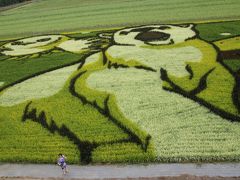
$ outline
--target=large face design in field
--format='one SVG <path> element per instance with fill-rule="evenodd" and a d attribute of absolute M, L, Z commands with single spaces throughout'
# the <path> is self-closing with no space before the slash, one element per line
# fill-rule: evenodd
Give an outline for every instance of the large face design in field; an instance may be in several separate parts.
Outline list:
<path fill-rule="evenodd" d="M 202 57 L 202 53 L 200 49 L 186 42 L 191 39 L 197 39 L 197 33 L 194 29 L 194 24 L 189 24 L 187 25 L 153 25 L 137 27 L 123 29 L 116 32 L 113 37 L 115 45 L 110 47 L 106 52 L 113 59 L 123 59 L 127 62 L 133 60 L 157 71 L 162 67 L 174 74 L 181 77 L 187 75 L 188 73 L 185 68 L 187 62 L 199 62 Z M 176 44 L 183 44 L 177 47 L 172 47 Z"/>
<path fill-rule="evenodd" d="M 187 127 L 192 127 L 191 121 L 193 118 L 195 122 L 210 121 L 215 120 L 222 121 L 227 108 L 232 114 L 237 114 L 237 110 L 234 106 L 232 99 L 232 94 L 234 82 L 234 78 L 217 60 L 217 51 L 211 44 L 197 38 L 197 33 L 191 24 L 186 26 L 166 25 L 154 25 L 129 28 L 118 31 L 114 34 L 114 40 L 116 44 L 110 47 L 105 51 L 108 62 L 108 67 L 102 70 L 91 71 L 87 79 L 87 87 L 99 91 L 108 93 L 110 98 L 114 99 L 122 114 L 128 119 L 134 122 L 151 135 L 153 143 L 156 147 L 156 152 L 161 158 L 162 154 L 162 142 L 166 140 L 161 138 L 165 135 L 166 129 L 171 129 L 170 134 L 171 135 L 179 131 L 176 125 L 180 124 Z M 86 93 L 87 99 L 93 99 L 92 104 L 98 101 Z M 209 109 L 214 109 L 218 114 L 209 113 Z M 108 112 L 112 112 L 117 111 L 109 109 Z M 186 138 L 183 130 L 184 134 L 181 138 Z M 229 107 L 233 107 L 231 111 Z M 191 132 L 195 132 L 194 128 Z"/>
<path fill-rule="evenodd" d="M 81 53 L 85 50 L 90 48 L 91 43 L 92 42 L 86 39 L 81 39 L 77 40 L 66 36 L 64 35 L 45 35 L 43 36 L 38 36 L 27 38 L 21 39 L 4 44 L 0 49 L 0 53 L 5 54 L 3 55 L 18 57 L 18 56 L 37 55 L 50 52 L 54 50 L 55 49 L 59 49 L 70 52 L 75 53 Z"/>
<path fill-rule="evenodd" d="M 179 26 L 171 25 L 154 25 L 137 27 L 125 29 L 119 31 L 114 34 L 114 40 L 117 44 L 128 45 L 133 45 L 137 46 L 146 45 L 164 45 L 175 44 L 183 42 L 196 36 L 196 33 L 194 29 L 193 30 L 194 25 L 192 24 L 188 24 L 190 25 L 183 25 Z"/>
<path fill-rule="evenodd" d="M 18 40 L 5 44 L 1 47 L 2 51 L 1 53 L 5 55 L 12 56 L 21 56 L 39 53 L 43 52 L 48 51 L 54 47 L 61 42 L 66 40 L 68 38 L 67 37 L 60 35 L 48 35 L 44 36 L 39 36 L 28 38 Z"/>

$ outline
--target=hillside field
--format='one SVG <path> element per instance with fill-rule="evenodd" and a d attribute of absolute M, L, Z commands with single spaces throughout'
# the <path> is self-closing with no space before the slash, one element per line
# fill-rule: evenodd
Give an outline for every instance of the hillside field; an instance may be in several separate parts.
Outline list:
<path fill-rule="evenodd" d="M 35 0 L 33 3 L 6 11 L 0 12 L 0 39 L 14 38 L 39 34 L 44 34 L 85 30 L 91 30 L 120 27 L 126 27 L 126 26 L 158 23 L 170 23 L 195 22 L 213 20 L 228 20 L 239 19 L 240 15 L 240 4 L 238 0 L 185 0 L 170 0 L 166 1 L 154 0 L 75 0 L 49 0 Z"/>
<path fill-rule="evenodd" d="M 240 162 L 240 10 L 240 3 L 236 0 L 171 0 L 167 1 L 153 0 L 35 0 L 28 4 L 0 12 L 0 162 L 43 163 L 55 163 L 58 154 L 63 152 L 68 158 L 68 162 L 72 164 L 121 163 L 146 163 L 159 162 L 163 163 L 208 162 Z"/>
<path fill-rule="evenodd" d="M 240 21 L 223 21 L 215 23 L 202 23 L 160 24 L 140 26 L 132 26 L 120 29 L 112 29 L 64 34 L 58 33 L 48 35 L 26 36 L 15 40 L 1 41 L 0 50 L 0 162 L 16 162 L 55 163 L 57 154 L 61 152 L 67 155 L 68 162 L 77 164 L 100 163 L 133 163 L 156 162 L 220 162 L 224 161 L 239 162 L 240 158 L 240 113 L 240 88 L 239 84 L 240 60 Z"/>

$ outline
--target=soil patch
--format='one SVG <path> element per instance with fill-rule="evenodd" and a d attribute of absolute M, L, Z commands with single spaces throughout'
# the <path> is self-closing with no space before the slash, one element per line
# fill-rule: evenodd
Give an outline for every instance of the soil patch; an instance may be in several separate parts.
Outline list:
<path fill-rule="evenodd" d="M 231 59 L 229 60 L 236 59 L 240 59 L 240 50 L 233 50 L 229 51 L 224 51 L 220 52 L 220 57 L 221 55 L 222 59 L 226 60 Z"/>

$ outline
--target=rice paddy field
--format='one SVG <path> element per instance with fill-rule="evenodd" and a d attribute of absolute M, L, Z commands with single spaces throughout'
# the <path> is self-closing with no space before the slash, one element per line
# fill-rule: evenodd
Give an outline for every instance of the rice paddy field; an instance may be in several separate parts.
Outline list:
<path fill-rule="evenodd" d="M 0 162 L 8 162 L 55 163 L 58 153 L 64 153 L 68 158 L 68 162 L 75 164 L 104 163 L 197 162 L 240 162 L 240 24 L 239 1 L 178 1 L 160 2 L 155 0 L 127 1 L 103 0 L 95 1 L 59 0 L 58 2 L 50 0 L 42 0 L 20 7 L 0 12 Z"/>
<path fill-rule="evenodd" d="M 33 3 L 6 11 L 0 12 L 0 38 L 12 38 L 35 34 L 77 31 L 82 30 L 89 30 L 102 28 L 123 27 L 131 25 L 138 25 L 158 23 L 189 22 L 215 20 L 221 20 L 238 19 L 240 15 L 240 4 L 238 0 L 197 0 L 170 0 L 166 1 L 152 0 L 90 0 L 58 0 L 57 2 L 54 0 L 35 0 Z"/>

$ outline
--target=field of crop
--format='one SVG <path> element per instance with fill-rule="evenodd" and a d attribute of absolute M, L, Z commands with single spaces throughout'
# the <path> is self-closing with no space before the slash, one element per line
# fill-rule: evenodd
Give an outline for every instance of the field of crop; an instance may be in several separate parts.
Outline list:
<path fill-rule="evenodd" d="M 170 0 L 166 1 L 154 0 L 90 0 L 86 0 L 58 0 L 56 4 L 56 0 L 35 0 L 33 3 L 7 11 L 0 12 L 0 20 L 1 24 L 0 29 L 0 39 L 7 38 L 19 37 L 34 34 L 40 34 L 61 32 L 68 31 L 75 31 L 85 29 L 96 29 L 118 27 L 122 27 L 139 24 L 165 23 L 180 22 L 193 22 L 197 21 L 214 20 L 235 19 L 240 17 L 240 4 L 238 0 L 186 0 Z"/>
<path fill-rule="evenodd" d="M 1 41 L 0 49 L 0 162 L 21 162 L 54 163 L 58 152 L 66 154 L 70 163 L 120 163 L 165 162 L 197 162 L 240 161 L 240 66 L 240 21 L 223 22 L 216 23 L 194 24 L 161 24 L 130 27 L 120 29 L 104 30 L 86 33 L 64 34 L 54 34 L 25 37 L 13 40 Z"/>

